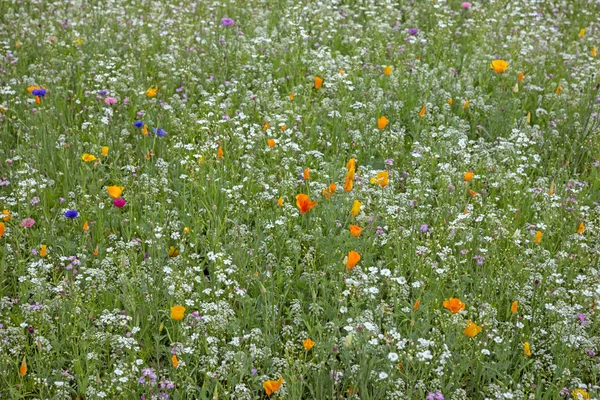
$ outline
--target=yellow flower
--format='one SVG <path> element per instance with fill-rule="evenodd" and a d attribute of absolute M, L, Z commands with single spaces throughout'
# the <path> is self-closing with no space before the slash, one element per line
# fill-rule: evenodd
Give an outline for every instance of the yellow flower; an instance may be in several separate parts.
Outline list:
<path fill-rule="evenodd" d="M 362 207 L 362 203 L 357 200 L 354 200 L 350 213 L 354 216 L 357 216 L 360 211 L 361 205 Z"/>
<path fill-rule="evenodd" d="M 386 129 L 384 128 L 388 125 L 389 121 L 385 116 L 381 116 L 383 117 L 378 118 L 377 123 L 378 128 L 381 130 Z"/>
<path fill-rule="evenodd" d="M 591 55 L 592 57 L 596 57 L 597 55 L 597 48 L 595 47 L 593 47 L 591 51 Z"/>
<path fill-rule="evenodd" d="M 466 327 L 464 331 L 464 334 L 469 337 L 472 338 L 476 336 L 482 331 L 482 327 L 478 326 L 478 325 L 471 321 L 468 321 Z"/>
<path fill-rule="evenodd" d="M 183 319 L 186 308 L 182 306 L 177 305 L 172 307 L 171 307 L 170 311 L 171 311 L 170 317 L 174 320 L 178 321 Z"/>
<path fill-rule="evenodd" d="M 386 66 L 383 71 L 384 75 L 388 76 L 392 74 L 393 68 L 390 66 Z"/>
<path fill-rule="evenodd" d="M 389 182 L 389 173 L 388 171 L 385 171 L 377 173 L 376 178 L 376 183 L 383 187 L 387 186 Z"/>
<path fill-rule="evenodd" d="M 346 266 L 348 270 L 352 270 L 360 260 L 361 258 L 360 254 L 353 250 L 349 252 L 347 257 L 346 258 Z"/>
<path fill-rule="evenodd" d="M 124 187 L 114 185 L 112 186 L 107 186 L 106 188 L 108 193 L 111 198 L 115 199 L 121 197 L 121 195 L 124 189 Z"/>
<path fill-rule="evenodd" d="M 497 73 L 503 73 L 508 70 L 509 65 L 507 61 L 501 60 L 493 60 L 490 65 L 490 68 L 494 70 Z"/>
<path fill-rule="evenodd" d="M 534 242 L 536 243 L 540 243 L 543 235 L 543 232 L 539 230 L 538 230 L 535 235 Z"/>
<path fill-rule="evenodd" d="M 177 368 L 179 366 L 179 362 L 177 356 L 175 355 L 174 354 L 171 358 L 172 364 L 174 368 Z"/>
<path fill-rule="evenodd" d="M 562 89 L 563 89 L 561 85 L 558 85 L 555 91 L 555 94 L 560 95 L 562 91 Z"/>
<path fill-rule="evenodd" d="M 303 345 L 306 351 L 308 351 L 312 349 L 315 344 L 316 343 L 309 338 L 308 338 L 303 341 Z"/>
<path fill-rule="evenodd" d="M 578 228 L 577 232 L 579 235 L 583 234 L 585 230 L 585 226 L 583 222 L 581 222 Z"/>
<path fill-rule="evenodd" d="M 450 98 L 449 99 L 447 102 L 447 104 L 452 105 L 453 104 L 453 100 L 454 99 Z"/>
<path fill-rule="evenodd" d="M 180 254 L 179 250 L 175 249 L 175 247 L 174 246 L 170 246 L 168 252 L 168 256 L 172 258 L 176 257 Z"/>
<path fill-rule="evenodd" d="M 143 136 L 147 136 L 148 134 L 148 129 L 146 125 L 144 124 L 142 128 L 142 131 L 141 132 Z"/>
<path fill-rule="evenodd" d="M 158 88 L 157 86 L 148 88 L 145 93 L 148 98 L 152 98 L 156 96 Z"/>
<path fill-rule="evenodd" d="M 470 171 L 468 171 L 464 173 L 464 181 L 469 182 L 473 179 L 474 175 L 474 173 Z"/>
<path fill-rule="evenodd" d="M 460 299 L 451 297 L 447 300 L 443 302 L 443 307 L 447 309 L 452 313 L 457 313 L 464 310 L 465 309 L 465 305 Z"/>
<path fill-rule="evenodd" d="M 355 169 L 356 163 L 356 159 L 354 158 L 350 158 L 346 166 L 346 170 Z"/>
<path fill-rule="evenodd" d="M 40 253 L 39 253 L 41 257 L 46 257 L 47 253 L 47 245 L 43 244 L 41 247 Z"/>
<path fill-rule="evenodd" d="M 314 81 L 314 85 L 315 89 L 320 89 L 322 85 L 323 81 L 323 79 L 317 76 L 316 76 Z"/>
<path fill-rule="evenodd" d="M 280 378 L 276 381 L 272 380 L 268 380 L 263 383 L 263 387 L 265 390 L 268 396 L 269 396 L 273 393 L 278 391 L 280 388 L 283 382 L 283 378 Z"/>
<path fill-rule="evenodd" d="M 284 201 L 282 197 L 279 197 L 278 201 L 277 202 L 278 206 L 281 206 L 279 207 L 283 206 Z"/>
<path fill-rule="evenodd" d="M 514 313 L 512 314 L 517 313 L 518 309 L 518 301 L 515 300 L 511 305 L 511 312 Z"/>
<path fill-rule="evenodd" d="M 265 131 L 269 129 L 270 127 L 270 125 L 267 121 L 263 126 L 263 130 Z"/>
<path fill-rule="evenodd" d="M 81 156 L 82 160 L 86 162 L 91 162 L 96 160 L 96 158 L 95 156 L 91 154 L 85 153 L 85 154 Z"/>
<path fill-rule="evenodd" d="M 189 232 L 190 234 L 190 228 L 186 226 L 185 228 L 184 226 L 184 233 L 188 234 Z"/>
<path fill-rule="evenodd" d="M 362 228 L 356 225 L 350 225 L 349 229 L 352 236 L 357 238 L 360 237 L 362 229 Z"/>
<path fill-rule="evenodd" d="M 524 354 L 526 357 L 530 357 L 531 355 L 531 351 L 530 346 L 528 342 L 524 342 L 523 344 L 523 348 Z"/>
<path fill-rule="evenodd" d="M 103 146 L 101 152 L 102 156 L 105 157 L 107 156 L 109 151 L 109 147 L 107 146 Z"/>
<path fill-rule="evenodd" d="M 579 33 L 579 37 L 582 38 L 584 37 L 585 33 L 585 28 L 582 28 Z"/>
<path fill-rule="evenodd" d="M 554 179 L 551 183 L 548 193 L 551 196 L 553 196 L 555 192 L 555 182 Z"/>
<path fill-rule="evenodd" d="M 6 221 L 10 220 L 11 216 L 11 215 L 10 211 L 5 209 L 5 210 L 2 211 L 2 218 L 5 222 Z"/>
<path fill-rule="evenodd" d="M 469 100 L 467 99 L 463 105 L 463 110 L 466 110 L 469 104 Z"/>
<path fill-rule="evenodd" d="M 571 394 L 574 400 L 590 400 L 591 397 L 590 397 L 589 393 L 582 389 L 577 389 L 573 391 L 572 392 Z"/>
<path fill-rule="evenodd" d="M 292 101 L 293 101 L 295 96 L 293 92 L 289 95 L 289 100 Z"/>

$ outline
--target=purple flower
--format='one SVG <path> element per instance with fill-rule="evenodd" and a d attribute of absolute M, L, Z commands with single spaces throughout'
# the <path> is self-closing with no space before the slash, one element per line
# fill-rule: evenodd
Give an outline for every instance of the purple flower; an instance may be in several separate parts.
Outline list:
<path fill-rule="evenodd" d="M 73 219 L 77 217 L 78 217 L 79 213 L 75 210 L 67 210 L 64 215 L 65 215 L 66 218 Z"/>
<path fill-rule="evenodd" d="M 117 99 L 113 97 L 106 97 L 104 101 L 106 105 L 112 105 L 117 103 Z"/>
<path fill-rule="evenodd" d="M 440 392 L 429 392 L 426 398 L 426 400 L 444 400 L 444 397 L 442 393 Z"/>
<path fill-rule="evenodd" d="M 582 326 L 585 326 L 585 315 L 581 313 L 578 313 L 578 317 Z"/>
<path fill-rule="evenodd" d="M 41 97 L 45 96 L 46 93 L 46 89 L 42 88 L 36 88 L 38 89 L 34 89 L 31 93 L 35 96 Z"/>
<path fill-rule="evenodd" d="M 164 137 L 166 135 L 166 131 L 164 129 L 160 128 L 159 129 L 153 128 L 153 132 L 158 136 L 160 137 Z"/>
<path fill-rule="evenodd" d="M 471 3 L 467 2 L 463 2 L 461 5 L 462 8 L 465 9 L 470 9 L 472 5 Z"/>
<path fill-rule="evenodd" d="M 31 227 L 35 224 L 35 220 L 32 220 L 34 219 L 28 217 L 28 218 L 23 219 L 20 226 L 29 228 Z"/>
<path fill-rule="evenodd" d="M 418 31 L 418 29 L 416 28 L 409 28 L 408 31 L 409 34 L 412 35 L 417 35 Z"/>
<path fill-rule="evenodd" d="M 149 384 L 154 385 L 156 382 L 157 377 L 153 369 L 151 368 L 146 368 L 142 370 L 142 376 L 138 379 L 138 383 L 143 384 Z"/>
<path fill-rule="evenodd" d="M 123 208 L 126 204 L 126 200 L 122 198 L 115 198 L 113 202 L 114 206 L 115 206 L 118 208 Z"/>
<path fill-rule="evenodd" d="M 222 25 L 227 27 L 230 26 L 234 25 L 234 20 L 230 18 L 224 17 L 226 18 L 222 18 L 221 23 Z"/>
<path fill-rule="evenodd" d="M 100 90 L 99 92 L 98 90 L 98 95 L 103 96 L 107 94 L 108 93 L 107 90 Z"/>
<path fill-rule="evenodd" d="M 427 224 L 421 224 L 420 229 L 420 230 L 422 233 L 426 233 L 430 230 L 429 229 Z"/>

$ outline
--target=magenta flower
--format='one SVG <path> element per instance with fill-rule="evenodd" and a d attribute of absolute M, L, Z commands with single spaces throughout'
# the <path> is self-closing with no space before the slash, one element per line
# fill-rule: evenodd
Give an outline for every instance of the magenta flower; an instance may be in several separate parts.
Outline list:
<path fill-rule="evenodd" d="M 471 8 L 472 4 L 468 2 L 463 2 L 461 5 L 461 6 L 463 9 L 467 9 Z"/>
<path fill-rule="evenodd" d="M 105 101 L 105 104 L 110 105 L 116 104 L 117 103 L 117 99 L 113 97 L 106 97 L 104 101 Z"/>
<path fill-rule="evenodd" d="M 114 206 L 118 207 L 116 208 L 121 208 L 125 206 L 126 204 L 126 200 L 122 198 L 115 198 L 113 202 Z"/>
<path fill-rule="evenodd" d="M 234 25 L 234 20 L 226 17 L 227 18 L 222 18 L 221 23 L 222 25 L 227 27 L 230 26 Z"/>
<path fill-rule="evenodd" d="M 26 218 L 22 220 L 21 225 L 22 227 L 26 227 L 28 228 L 32 227 L 35 223 L 35 222 L 36 221 L 31 218 Z"/>

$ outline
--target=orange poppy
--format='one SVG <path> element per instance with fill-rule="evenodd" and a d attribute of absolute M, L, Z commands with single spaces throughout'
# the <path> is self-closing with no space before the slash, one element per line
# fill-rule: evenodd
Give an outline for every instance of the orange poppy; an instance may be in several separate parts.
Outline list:
<path fill-rule="evenodd" d="M 298 194 L 296 197 L 296 204 L 299 209 L 301 214 L 305 214 L 318 204 L 318 202 L 311 201 L 308 195 L 304 194 Z"/>
<path fill-rule="evenodd" d="M 353 250 L 348 253 L 348 255 L 346 261 L 346 266 L 348 270 L 352 270 L 360 260 L 361 258 L 360 254 Z"/>
<path fill-rule="evenodd" d="M 363 228 L 360 227 L 356 225 L 350 225 L 350 232 L 352 236 L 357 238 L 360 237 L 361 233 Z"/>
<path fill-rule="evenodd" d="M 449 298 L 449 299 L 443 302 L 443 307 L 447 309 L 452 313 L 457 313 L 464 310 L 465 309 L 465 305 L 460 299 L 456 298 Z"/>
<path fill-rule="evenodd" d="M 272 380 L 268 380 L 263 383 L 263 387 L 265 390 L 268 396 L 269 396 L 273 393 L 278 391 L 280 388 L 283 382 L 283 378 L 280 378 L 276 381 Z"/>

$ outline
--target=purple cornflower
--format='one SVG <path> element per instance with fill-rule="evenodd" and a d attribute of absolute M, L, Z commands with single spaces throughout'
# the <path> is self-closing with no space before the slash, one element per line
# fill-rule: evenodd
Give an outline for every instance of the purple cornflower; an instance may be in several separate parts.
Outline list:
<path fill-rule="evenodd" d="M 426 400 L 444 400 L 444 397 L 442 393 L 440 392 L 429 392 L 426 398 Z"/>
<path fill-rule="evenodd" d="M 234 25 L 234 20 L 230 18 L 224 17 L 226 18 L 222 18 L 221 23 L 222 25 L 227 27 L 230 26 Z"/>
<path fill-rule="evenodd" d="M 427 224 L 421 224 L 420 229 L 421 232 L 423 233 L 427 233 L 429 230 L 429 228 Z"/>
<path fill-rule="evenodd" d="M 418 31 L 418 29 L 416 28 L 409 28 L 408 31 L 409 34 L 412 35 L 417 35 Z"/>

